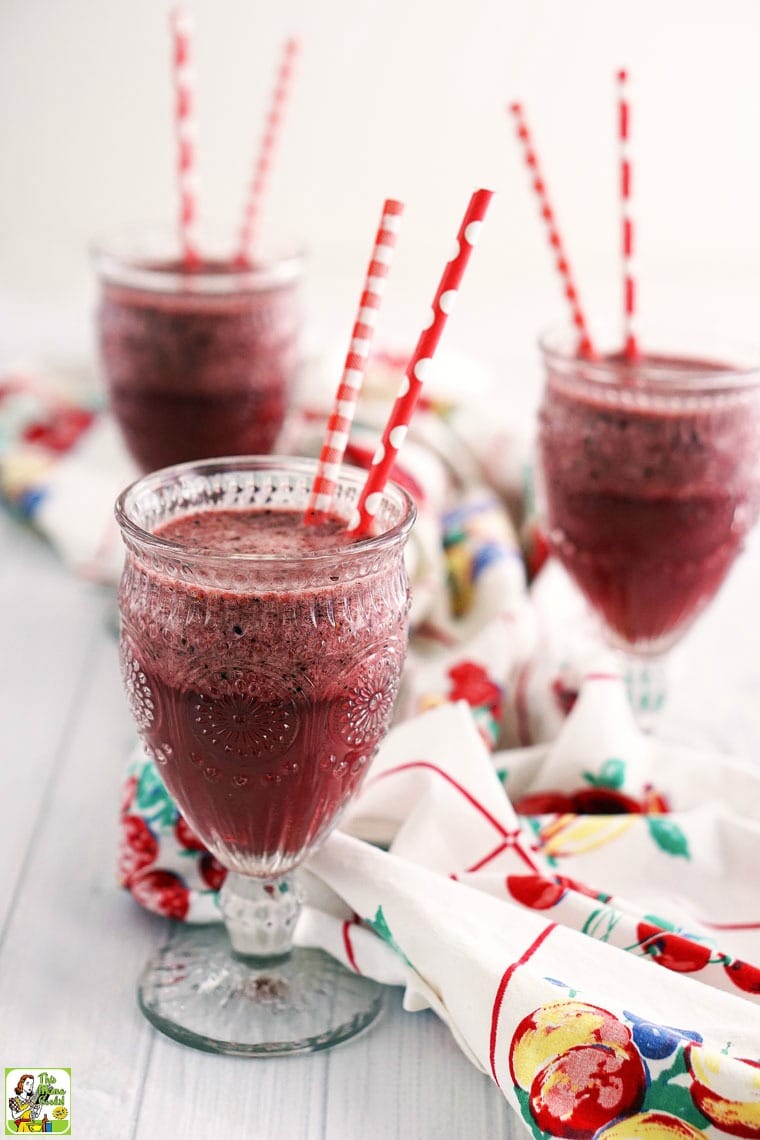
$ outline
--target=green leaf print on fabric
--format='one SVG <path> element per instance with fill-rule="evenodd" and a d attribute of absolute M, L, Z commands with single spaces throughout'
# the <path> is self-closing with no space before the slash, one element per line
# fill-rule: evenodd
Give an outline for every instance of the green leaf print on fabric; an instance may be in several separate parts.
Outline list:
<path fill-rule="evenodd" d="M 691 856 L 686 836 L 679 826 L 665 815 L 653 815 L 647 817 L 647 824 L 652 837 L 660 849 L 673 856 L 680 856 L 690 861 Z"/>
<path fill-rule="evenodd" d="M 603 764 L 598 775 L 584 771 L 583 776 L 587 783 L 594 787 L 600 787 L 618 790 L 624 786 L 626 767 L 624 761 L 618 758 L 609 758 Z"/>
<path fill-rule="evenodd" d="M 690 1079 L 683 1046 L 679 1046 L 672 1065 L 660 1073 L 651 1083 L 647 1091 L 644 1108 L 664 1110 L 681 1119 L 699 1130 L 706 1130 L 711 1124 L 695 1105 L 690 1094 Z"/>
<path fill-rule="evenodd" d="M 607 942 L 617 926 L 623 917 L 620 912 L 609 906 L 604 906 L 593 911 L 581 928 L 583 933 L 600 941 Z"/>
<path fill-rule="evenodd" d="M 135 798 L 137 806 L 145 817 L 152 825 L 171 829 L 177 817 L 177 811 L 176 807 L 158 774 L 152 762 L 147 762 L 139 776 Z"/>
<path fill-rule="evenodd" d="M 522 1117 L 536 1140 L 542 1140 L 549 1135 L 540 1128 L 534 1118 L 530 1110 L 530 1099 L 529 1092 L 515 1084 L 514 1089 L 519 1105 Z"/>
<path fill-rule="evenodd" d="M 374 930 L 376 934 L 392 948 L 396 954 L 400 956 L 406 964 L 413 968 L 410 961 L 396 942 L 387 923 L 382 906 L 378 906 L 374 919 L 366 919 L 367 924 Z"/>

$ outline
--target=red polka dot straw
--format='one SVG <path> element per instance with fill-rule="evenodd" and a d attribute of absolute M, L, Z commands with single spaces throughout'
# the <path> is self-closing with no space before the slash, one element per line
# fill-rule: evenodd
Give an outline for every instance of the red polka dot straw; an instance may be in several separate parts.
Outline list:
<path fill-rule="evenodd" d="M 295 63 L 300 46 L 298 39 L 290 38 L 284 44 L 280 66 L 265 124 L 264 134 L 256 161 L 245 204 L 236 260 L 238 264 L 248 264 L 257 235 L 264 195 L 268 185 L 273 156 L 281 136 L 281 128 L 285 106 L 291 90 Z"/>
<path fill-rule="evenodd" d="M 537 153 L 521 103 L 513 103 L 510 109 L 514 117 L 518 139 L 523 148 L 525 161 L 532 178 L 532 187 L 538 199 L 542 218 L 545 223 L 550 246 L 556 258 L 555 265 L 563 284 L 564 294 L 569 306 L 573 322 L 580 336 L 579 354 L 588 357 L 596 356 L 568 257 L 557 226 L 555 214 L 550 201 L 545 180 L 539 164 Z"/>
<path fill-rule="evenodd" d="M 618 93 L 618 134 L 620 161 L 621 241 L 623 288 L 624 357 L 635 360 L 640 354 L 636 332 L 636 295 L 633 263 L 634 253 L 634 228 L 631 210 L 632 188 L 632 169 L 629 150 L 631 116 L 627 90 L 628 74 L 624 69 L 617 73 Z"/>
<path fill-rule="evenodd" d="M 194 106 L 195 96 L 192 69 L 192 51 L 194 28 L 193 18 L 185 8 L 177 7 L 171 11 L 170 18 L 173 52 L 173 71 L 175 95 L 175 132 L 177 143 L 177 165 L 179 200 L 178 228 L 182 260 L 187 266 L 197 264 L 199 260 L 196 232 L 197 218 L 197 197 Z"/>
<path fill-rule="evenodd" d="M 371 533 L 374 518 L 381 504 L 383 492 L 398 451 L 404 440 L 425 379 L 429 376 L 434 354 L 454 302 L 473 249 L 478 239 L 484 218 L 493 195 L 490 190 L 480 189 L 473 193 L 459 229 L 453 252 L 444 270 L 433 301 L 431 316 L 428 324 L 421 334 L 408 365 L 380 443 L 375 454 L 355 512 L 348 529 L 359 535 Z"/>
<path fill-rule="evenodd" d="M 304 521 L 318 521 L 330 508 L 335 490 L 340 466 L 343 459 L 370 351 L 376 323 L 404 207 L 400 201 L 388 199 L 384 203 L 380 222 L 368 267 L 343 371 L 328 424 Z"/>

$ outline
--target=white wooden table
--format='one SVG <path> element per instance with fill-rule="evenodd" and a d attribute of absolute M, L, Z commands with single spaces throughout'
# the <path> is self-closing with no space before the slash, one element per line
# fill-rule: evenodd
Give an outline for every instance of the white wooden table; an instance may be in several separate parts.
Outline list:
<path fill-rule="evenodd" d="M 0 513 L 0 721 L 3 731 L 0 771 L 0 1066 L 72 1067 L 74 1134 L 82 1140 L 145 1140 L 170 1134 L 212 1139 L 238 1134 L 257 1140 L 341 1140 L 361 1136 L 376 1140 L 500 1140 L 524 1135 L 520 1124 L 490 1081 L 471 1067 L 433 1014 L 404 1014 L 398 991 L 390 992 L 385 1018 L 368 1034 L 333 1051 L 303 1058 L 250 1061 L 210 1056 L 183 1048 L 151 1029 L 135 1003 L 135 980 L 146 955 L 166 935 L 166 922 L 142 912 L 115 884 L 116 820 L 125 756 L 133 735 L 118 676 L 115 640 L 106 628 L 107 594 L 73 577 L 39 539 Z M 696 721 L 728 746 L 760 755 L 760 624 L 757 601 L 760 541 L 755 540 L 712 610 L 680 648 L 672 713 Z"/>

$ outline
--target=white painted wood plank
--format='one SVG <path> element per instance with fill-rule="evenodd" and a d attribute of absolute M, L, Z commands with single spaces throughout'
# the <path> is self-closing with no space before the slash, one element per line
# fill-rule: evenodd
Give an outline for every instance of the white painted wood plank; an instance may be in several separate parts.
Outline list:
<path fill-rule="evenodd" d="M 170 1124 L 172 1135 L 198 1137 L 204 1140 L 222 1140 L 238 1134 L 254 1140 L 322 1140 L 326 1091 L 327 1053 L 291 1058 L 256 1059 L 226 1058 L 200 1053 L 175 1043 L 156 1032 L 134 1140 L 163 1140 Z"/>
<path fill-rule="evenodd" d="M 459 1140 L 510 1140 L 524 1136 L 524 1129 L 492 1081 L 469 1063 L 454 1042 L 447 1028 L 432 1012 L 408 1013 L 401 1008 L 401 991 L 393 989 L 385 1018 L 369 1034 L 328 1054 L 328 1096 L 324 1140 L 340 1140 L 362 1135 L 377 1140 Z"/>
<path fill-rule="evenodd" d="M 47 781 L 56 762 L 57 751 L 91 652 L 93 636 L 102 619 L 93 597 L 93 587 L 72 578 L 47 546 L 35 535 L 0 512 L 0 722 L 3 726 L 3 761 L 0 767 L 0 929 L 1 934 L 17 880 L 36 831 L 38 816 L 46 795 Z"/>
<path fill-rule="evenodd" d="M 523 1135 L 522 1127 L 492 1082 L 472 1067 L 457 1048 L 446 1029 L 433 1014 L 406 1014 L 401 1008 L 399 991 L 391 991 L 385 1016 L 370 1032 L 327 1053 L 298 1058 L 263 1060 L 224 1059 L 193 1052 L 159 1036 L 152 1051 L 135 1140 L 155 1140 L 164 1135 L 167 1113 L 178 1134 L 189 1134 L 215 1140 L 234 1134 L 239 1128 L 255 1140 L 341 1140 L 361 1135 L 377 1140 L 437 1140 L 461 1137 L 515 1140 Z"/>
<path fill-rule="evenodd" d="M 152 1036 L 135 1003 L 134 984 L 143 960 L 164 932 L 164 922 L 141 911 L 115 884 L 115 856 L 119 792 L 123 773 L 124 745 L 129 736 L 128 715 L 120 689 L 115 641 L 103 631 L 100 635 L 77 716 L 48 787 L 42 814 L 31 835 L 32 847 L 0 951 L 0 1026 L 2 1030 L 2 1054 L 7 1065 L 70 1066 L 73 1071 L 74 1133 L 82 1140 L 122 1140 L 131 1134 Z"/>

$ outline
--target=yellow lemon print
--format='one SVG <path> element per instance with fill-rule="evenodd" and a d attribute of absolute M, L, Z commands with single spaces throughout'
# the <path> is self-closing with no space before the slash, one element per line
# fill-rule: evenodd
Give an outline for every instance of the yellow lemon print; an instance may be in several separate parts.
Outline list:
<path fill-rule="evenodd" d="M 698 1045 L 692 1045 L 687 1050 L 686 1059 L 692 1079 L 690 1094 L 695 1105 L 718 1129 L 731 1135 L 746 1137 L 760 1137 L 760 1062 L 742 1058 L 735 1058 Z"/>
<path fill-rule="evenodd" d="M 670 1138 L 677 1140 L 702 1140 L 707 1134 L 669 1113 L 658 1111 L 635 1114 L 609 1126 L 599 1133 L 599 1140 L 666 1140 Z"/>
<path fill-rule="evenodd" d="M 635 824 L 636 817 L 632 815 L 598 816 L 578 816 L 571 814 L 561 816 L 547 824 L 539 833 L 540 848 L 543 854 L 552 857 L 557 857 L 577 855 L 610 843 L 617 839 Z"/>

